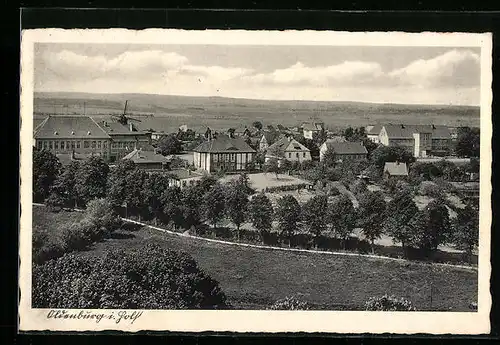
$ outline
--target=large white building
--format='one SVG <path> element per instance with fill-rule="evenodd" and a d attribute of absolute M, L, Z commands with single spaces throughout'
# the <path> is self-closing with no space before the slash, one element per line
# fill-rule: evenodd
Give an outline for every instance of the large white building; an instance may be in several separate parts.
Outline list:
<path fill-rule="evenodd" d="M 248 165 L 255 157 L 256 151 L 252 148 L 241 138 L 232 138 L 226 135 L 220 135 L 213 137 L 210 135 L 205 141 L 193 150 L 193 163 L 196 169 L 205 171 L 210 173 L 219 171 L 232 172 L 243 171 L 248 170 Z"/>

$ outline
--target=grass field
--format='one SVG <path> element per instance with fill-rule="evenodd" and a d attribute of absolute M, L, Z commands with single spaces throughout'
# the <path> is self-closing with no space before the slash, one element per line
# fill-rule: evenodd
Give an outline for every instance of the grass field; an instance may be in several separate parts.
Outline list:
<path fill-rule="evenodd" d="M 351 256 L 337 256 L 321 254 L 284 252 L 211 243 L 201 240 L 182 238 L 143 228 L 133 231 L 120 230 L 113 238 L 97 244 L 89 251 L 82 252 L 78 255 L 98 256 L 110 248 L 120 248 L 126 250 L 141 248 L 147 243 L 156 243 L 164 247 L 185 252 L 191 255 L 206 272 L 219 281 L 231 304 L 238 309 L 264 309 L 278 299 L 287 296 L 296 296 L 308 302 L 316 309 L 345 310 L 358 310 L 363 308 L 364 303 L 369 297 L 382 295 L 386 293 L 410 299 L 419 310 L 437 310 L 468 311 L 469 304 L 477 300 L 477 272 L 462 269 L 410 262 L 402 262 Z M 57 224 L 65 221 L 69 215 L 65 212 L 50 215 L 45 208 L 34 207 L 34 225 L 52 228 Z"/>
<path fill-rule="evenodd" d="M 157 130 L 176 131 L 179 126 L 185 124 L 198 131 L 204 130 L 207 126 L 217 130 L 227 129 L 231 127 L 242 129 L 245 125 L 250 126 L 253 121 L 262 121 L 265 125 L 272 124 L 276 125 L 295 126 L 312 118 L 324 121 L 326 126 L 333 130 L 350 126 L 361 126 L 379 122 L 386 122 L 416 124 L 427 124 L 432 123 L 453 126 L 479 126 L 479 107 L 470 107 L 466 106 L 378 104 L 350 102 L 273 101 L 223 98 L 219 97 L 191 97 L 141 94 L 96 94 L 74 93 L 36 93 L 34 101 L 34 114 L 38 116 L 50 114 L 85 114 L 97 117 L 112 114 L 119 114 L 123 112 L 125 100 L 129 100 L 128 113 L 136 116 L 142 120 L 141 126 Z"/>

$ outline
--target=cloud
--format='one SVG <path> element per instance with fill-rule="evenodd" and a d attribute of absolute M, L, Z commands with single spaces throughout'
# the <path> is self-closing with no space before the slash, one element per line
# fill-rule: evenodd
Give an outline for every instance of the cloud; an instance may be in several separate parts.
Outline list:
<path fill-rule="evenodd" d="M 277 69 L 270 73 L 264 74 L 257 74 L 244 79 L 248 81 L 255 83 L 273 84 L 302 85 L 318 86 L 323 85 L 347 84 L 369 82 L 382 76 L 383 72 L 380 64 L 373 62 L 351 61 L 347 61 L 336 65 L 308 67 L 299 62 L 287 68 L 281 69 Z"/>
<path fill-rule="evenodd" d="M 394 70 L 388 76 L 398 83 L 423 87 L 436 86 L 478 86 L 480 74 L 480 56 L 472 51 L 466 50 L 457 50 L 455 49 L 433 58 L 425 60 L 423 59 L 417 60 L 402 68 Z"/>

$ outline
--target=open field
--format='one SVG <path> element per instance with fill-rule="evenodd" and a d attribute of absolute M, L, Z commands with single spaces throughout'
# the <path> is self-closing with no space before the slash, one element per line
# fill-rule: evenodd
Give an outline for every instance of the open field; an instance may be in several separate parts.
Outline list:
<path fill-rule="evenodd" d="M 310 184 L 310 182 L 304 180 L 290 175 L 285 174 L 265 173 L 253 173 L 247 175 L 249 179 L 250 186 L 254 189 L 259 192 L 266 188 L 288 186 L 297 185 Z M 232 180 L 239 178 L 239 175 L 227 175 L 220 179 L 223 184 Z"/>
<path fill-rule="evenodd" d="M 285 252 L 218 244 L 197 240 L 178 237 L 143 228 L 118 231 L 113 238 L 97 244 L 91 250 L 79 253 L 79 255 L 98 256 L 108 249 L 115 248 L 126 250 L 140 248 L 147 243 L 156 243 L 166 248 L 185 252 L 193 256 L 198 263 L 206 272 L 219 281 L 231 304 L 238 309 L 259 309 L 266 308 L 277 299 L 292 295 L 296 296 L 310 303 L 315 309 L 352 310 L 362 309 L 365 301 L 372 296 L 379 296 L 386 293 L 410 299 L 419 310 L 439 310 L 468 311 L 469 304 L 476 301 L 477 289 L 477 272 L 462 269 L 411 262 L 402 262 L 351 256 L 337 256 L 318 254 Z M 51 214 L 44 208 L 34 206 L 34 224 L 52 229 L 58 223 L 66 221 L 68 216 L 67 212 Z"/>
<path fill-rule="evenodd" d="M 361 126 L 379 122 L 386 122 L 414 124 L 427 124 L 431 123 L 452 126 L 479 126 L 479 107 L 462 106 L 378 104 L 350 102 L 275 101 L 225 98 L 219 97 L 195 97 L 137 94 L 96 94 L 74 93 L 35 93 L 34 110 L 35 117 L 51 114 L 83 114 L 92 115 L 97 117 L 123 113 L 125 100 L 129 100 L 128 113 L 142 120 L 141 126 L 157 130 L 176 131 L 179 126 L 185 124 L 194 130 L 201 131 L 208 126 L 216 130 L 226 129 L 232 127 L 241 129 L 246 125 L 251 126 L 253 121 L 261 121 L 266 124 L 293 126 L 312 119 L 324 121 L 326 126 L 333 130 L 350 126 Z"/>

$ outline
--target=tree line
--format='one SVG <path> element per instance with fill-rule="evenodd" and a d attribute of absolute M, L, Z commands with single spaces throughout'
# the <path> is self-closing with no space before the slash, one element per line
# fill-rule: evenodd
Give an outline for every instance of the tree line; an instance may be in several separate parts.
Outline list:
<path fill-rule="evenodd" d="M 332 234 L 344 244 L 351 237 L 355 228 L 360 228 L 363 235 L 370 243 L 373 251 L 375 242 L 384 232 L 407 249 L 416 248 L 428 255 L 432 254 L 441 243 L 453 243 L 470 253 L 477 244 L 478 234 L 478 210 L 469 205 L 462 210 L 458 209 L 457 221 L 451 221 L 444 200 L 434 200 L 420 211 L 415 204 L 412 190 L 403 185 L 395 190 L 392 200 L 386 203 L 382 192 L 370 192 L 362 181 L 352 189 L 359 203 L 357 209 L 349 197 L 343 194 L 330 199 L 324 194 L 316 195 L 302 205 L 291 195 L 286 195 L 278 199 L 274 206 L 265 193 L 254 193 L 245 174 L 227 184 L 220 184 L 214 176 L 206 175 L 196 184 L 187 186 L 183 189 L 169 185 L 169 175 L 157 173 L 149 173 L 137 168 L 133 162 L 124 159 L 111 169 L 97 156 L 82 162 L 73 162 L 53 177 L 46 172 L 40 176 L 34 176 L 34 183 L 52 181 L 52 186 L 37 186 L 36 190 L 47 190 L 45 203 L 52 207 L 84 207 L 90 201 L 97 198 L 106 198 L 116 210 L 126 208 L 127 216 L 171 225 L 175 228 L 195 230 L 206 221 L 215 230 L 224 218 L 233 222 L 239 241 L 241 224 L 250 223 L 257 230 L 263 243 L 273 228 L 273 222 L 276 222 L 280 240 L 291 246 L 292 236 L 304 230 L 312 236 L 314 246 L 318 246 L 321 236 Z M 38 174 L 45 169 L 50 172 L 57 171 L 57 158 L 51 160 L 56 167 L 47 168 L 47 161 L 43 161 L 43 166 L 34 166 Z M 34 155 L 51 155 L 44 150 Z"/>

